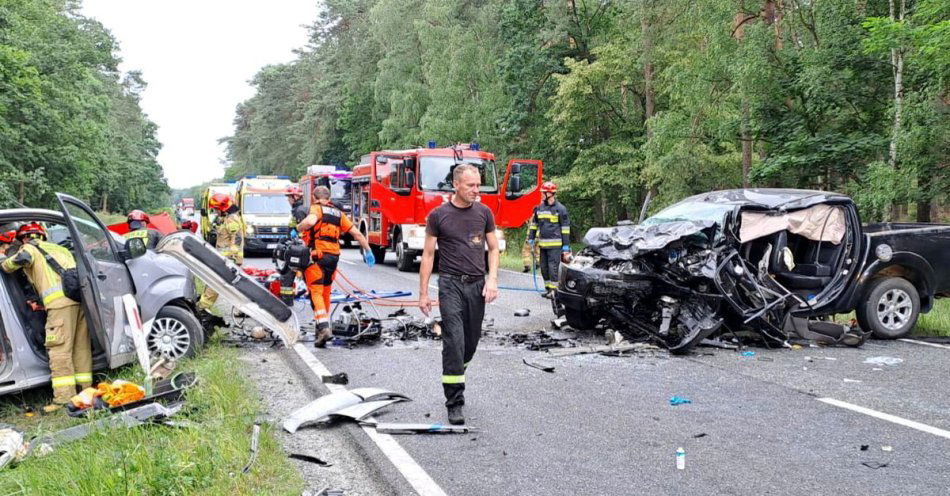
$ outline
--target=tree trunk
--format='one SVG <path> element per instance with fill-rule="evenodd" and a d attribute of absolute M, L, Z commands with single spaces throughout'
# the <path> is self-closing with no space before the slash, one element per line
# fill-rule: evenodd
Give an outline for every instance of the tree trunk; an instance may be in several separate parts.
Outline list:
<path fill-rule="evenodd" d="M 901 132 L 902 110 L 903 88 L 903 47 L 899 47 L 891 50 L 891 59 L 894 78 L 894 116 L 892 128 L 892 134 L 889 149 L 889 164 L 897 173 L 898 165 L 898 140 Z M 900 5 L 899 12 L 895 12 L 895 0 L 889 0 L 890 12 L 891 20 L 903 22 L 906 8 L 906 0 L 900 0 Z M 892 205 L 891 212 L 891 220 L 896 220 L 899 215 L 899 206 L 896 202 Z"/>
<path fill-rule="evenodd" d="M 916 222 L 922 222 L 927 223 L 932 222 L 931 207 L 931 202 L 924 200 L 918 200 L 917 205 Z"/>
<path fill-rule="evenodd" d="M 109 211 L 107 209 L 108 194 L 107 192 L 103 192 L 102 194 L 100 211 L 104 213 Z"/>
<path fill-rule="evenodd" d="M 24 205 L 25 199 L 25 181 L 20 180 L 19 184 L 19 188 L 18 201 L 21 206 Z"/>
<path fill-rule="evenodd" d="M 743 97 L 742 105 L 741 126 L 742 165 L 742 181 L 744 189 L 749 187 L 749 177 L 752 160 L 752 140 L 749 127 L 750 113 L 748 101 Z"/>
<path fill-rule="evenodd" d="M 644 118 L 645 122 L 655 115 L 655 97 L 653 85 L 654 69 L 652 62 L 652 56 L 653 42 L 650 24 L 648 7 L 649 3 L 645 3 L 641 19 L 641 25 L 643 40 L 643 57 L 644 61 L 643 66 L 644 88 L 645 113 Z M 647 140 L 651 139 L 652 133 L 648 125 L 647 127 L 646 134 Z"/>

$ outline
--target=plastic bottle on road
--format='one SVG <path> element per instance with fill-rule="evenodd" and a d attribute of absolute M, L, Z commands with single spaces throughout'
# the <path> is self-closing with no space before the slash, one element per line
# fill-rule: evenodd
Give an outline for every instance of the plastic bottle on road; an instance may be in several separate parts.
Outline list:
<path fill-rule="evenodd" d="M 676 450 L 676 468 L 679 470 L 685 470 L 685 450 L 681 447 Z"/>

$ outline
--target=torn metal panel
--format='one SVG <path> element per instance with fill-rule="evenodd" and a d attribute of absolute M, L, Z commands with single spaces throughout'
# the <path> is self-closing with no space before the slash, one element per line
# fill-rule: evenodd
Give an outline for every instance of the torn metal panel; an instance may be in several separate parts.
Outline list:
<path fill-rule="evenodd" d="M 405 401 L 403 398 L 388 399 L 373 401 L 369 401 L 351 406 L 337 411 L 330 414 L 330 417 L 336 417 L 347 418 L 354 421 L 360 421 L 371 415 L 381 409 L 394 403 Z"/>
<path fill-rule="evenodd" d="M 33 440 L 30 444 L 30 451 L 38 449 L 44 451 L 64 443 L 81 439 L 95 432 L 106 429 L 129 428 L 170 417 L 179 412 L 185 404 L 181 402 L 170 405 L 164 405 L 157 403 L 153 403 L 118 413 L 96 421 L 71 427 Z"/>
<path fill-rule="evenodd" d="M 281 424 L 283 428 L 290 433 L 295 433 L 301 426 L 327 418 L 330 414 L 351 406 L 361 403 L 364 399 L 350 391 L 340 391 L 323 396 L 295 411 Z"/>
<path fill-rule="evenodd" d="M 364 401 L 374 401 L 378 400 L 399 398 L 405 400 L 410 401 L 410 398 L 400 393 L 396 393 L 385 389 L 379 388 L 365 387 L 367 388 L 358 388 L 349 390 L 349 392 L 358 396 Z"/>

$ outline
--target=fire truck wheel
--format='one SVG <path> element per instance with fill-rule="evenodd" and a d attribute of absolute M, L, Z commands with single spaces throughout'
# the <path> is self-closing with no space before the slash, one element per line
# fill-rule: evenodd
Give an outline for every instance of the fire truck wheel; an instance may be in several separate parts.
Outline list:
<path fill-rule="evenodd" d="M 374 257 L 377 264 L 383 264 L 385 257 L 386 251 L 385 247 L 371 244 L 370 246 Z"/>
<path fill-rule="evenodd" d="M 413 253 L 405 248 L 401 238 L 401 234 L 398 234 L 395 240 L 395 248 L 397 269 L 400 271 L 405 272 L 411 271 L 413 267 L 415 257 Z"/>

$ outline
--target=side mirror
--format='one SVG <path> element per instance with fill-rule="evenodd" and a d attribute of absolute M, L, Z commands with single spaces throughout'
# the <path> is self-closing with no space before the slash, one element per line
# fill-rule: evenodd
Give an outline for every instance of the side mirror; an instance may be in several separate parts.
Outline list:
<path fill-rule="evenodd" d="M 142 238 L 130 238 L 125 243 L 125 249 L 128 253 L 130 259 L 138 258 L 144 255 L 147 251 L 146 244 Z"/>
<path fill-rule="evenodd" d="M 509 185 L 508 183 L 507 193 L 510 195 L 519 195 L 522 191 L 521 179 L 520 175 L 513 175 L 509 179 Z"/>
<path fill-rule="evenodd" d="M 381 155 L 377 155 L 376 158 L 376 163 L 381 165 L 386 163 L 387 162 L 387 158 L 385 156 Z"/>
<path fill-rule="evenodd" d="M 522 170 L 522 164 L 518 163 L 515 163 L 511 165 L 511 169 L 510 174 L 513 179 L 516 176 L 521 174 Z"/>

